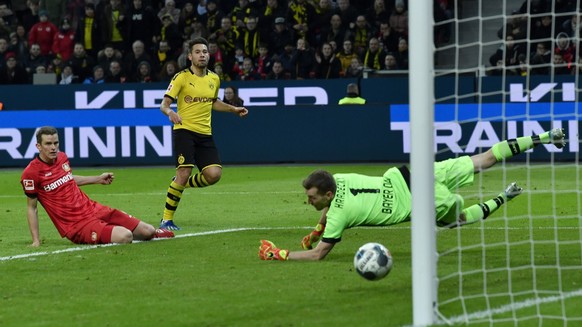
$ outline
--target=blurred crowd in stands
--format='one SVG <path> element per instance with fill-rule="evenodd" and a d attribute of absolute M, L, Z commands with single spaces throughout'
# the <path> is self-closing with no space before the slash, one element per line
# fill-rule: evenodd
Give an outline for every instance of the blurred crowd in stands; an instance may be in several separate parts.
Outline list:
<path fill-rule="evenodd" d="M 83 83 L 144 83 L 170 80 L 175 73 L 189 66 L 185 45 L 191 39 L 201 36 L 209 40 L 210 68 L 224 80 L 307 79 L 313 78 L 324 79 L 361 76 L 365 68 L 376 70 L 406 70 L 408 66 L 408 0 L 161 0 L 0 0 L 0 84 L 36 84 L 35 75 L 55 76 L 54 83 L 62 84 Z M 453 0 L 433 0 L 436 21 L 452 18 Z M 435 42 L 447 42 L 450 35 L 450 26 L 435 28 Z"/>
<path fill-rule="evenodd" d="M 512 15 L 507 18 L 507 23 L 499 29 L 497 36 L 504 41 L 503 45 L 493 54 L 489 58 L 490 67 L 487 71 L 487 75 L 513 75 L 520 76 L 553 74 L 560 75 L 575 75 L 578 69 L 582 73 L 582 56 L 580 56 L 580 15 L 577 11 L 577 0 L 525 0 L 521 7 L 513 11 Z"/>

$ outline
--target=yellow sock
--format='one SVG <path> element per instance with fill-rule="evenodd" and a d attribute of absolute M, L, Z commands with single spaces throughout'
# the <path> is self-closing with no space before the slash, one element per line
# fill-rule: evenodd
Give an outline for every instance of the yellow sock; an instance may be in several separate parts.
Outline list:
<path fill-rule="evenodd" d="M 165 206 L 163 214 L 163 220 L 173 220 L 173 217 L 181 199 L 182 193 L 185 187 L 178 184 L 172 181 L 168 189 L 167 194 Z"/>

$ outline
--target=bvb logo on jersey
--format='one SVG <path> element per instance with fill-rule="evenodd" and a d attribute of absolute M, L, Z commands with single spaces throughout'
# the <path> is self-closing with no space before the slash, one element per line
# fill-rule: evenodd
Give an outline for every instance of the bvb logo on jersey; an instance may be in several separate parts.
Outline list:
<path fill-rule="evenodd" d="M 212 90 L 214 90 L 215 86 L 213 83 L 209 83 L 209 88 Z"/>
<path fill-rule="evenodd" d="M 62 167 L 65 172 L 69 172 L 71 170 L 69 165 L 66 163 L 62 165 Z"/>
<path fill-rule="evenodd" d="M 178 158 L 178 162 L 180 165 L 184 163 L 185 161 L 185 159 L 183 155 L 181 154 Z"/>

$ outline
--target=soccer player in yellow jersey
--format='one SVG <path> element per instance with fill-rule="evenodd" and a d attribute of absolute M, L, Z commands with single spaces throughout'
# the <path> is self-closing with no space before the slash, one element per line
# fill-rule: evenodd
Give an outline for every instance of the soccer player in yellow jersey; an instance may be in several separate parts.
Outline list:
<path fill-rule="evenodd" d="M 184 189 L 191 187 L 205 187 L 216 183 L 221 179 L 222 168 L 218 152 L 213 139 L 211 125 L 211 110 L 230 112 L 244 118 L 249 112 L 245 107 L 236 107 L 225 103 L 218 98 L 220 83 L 219 77 L 207 67 L 209 61 L 208 42 L 205 38 L 196 38 L 189 42 L 188 58 L 192 63 L 190 67 L 179 72 L 172 79 L 165 93 L 160 109 L 174 125 L 173 130 L 176 175 L 168 189 L 163 217 L 160 224 L 164 229 L 179 230 L 180 228 L 174 224 L 173 217 L 181 199 Z M 192 171 L 195 164 L 198 168 L 199 172 L 192 176 Z M 177 111 L 173 110 L 170 105 L 177 100 Z"/>

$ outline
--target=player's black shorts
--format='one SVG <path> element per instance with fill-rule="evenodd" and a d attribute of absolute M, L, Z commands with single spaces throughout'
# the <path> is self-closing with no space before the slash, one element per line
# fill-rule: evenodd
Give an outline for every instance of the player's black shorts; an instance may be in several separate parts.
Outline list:
<path fill-rule="evenodd" d="M 175 160 L 176 167 L 192 167 L 196 165 L 200 171 L 205 167 L 213 165 L 221 166 L 220 158 L 212 135 L 206 135 L 197 133 L 184 129 L 173 130 L 173 140 Z"/>

